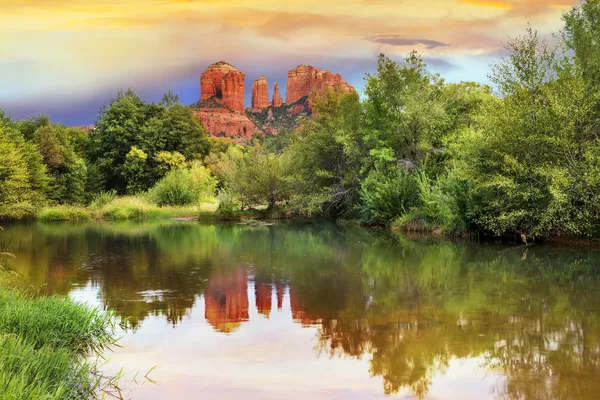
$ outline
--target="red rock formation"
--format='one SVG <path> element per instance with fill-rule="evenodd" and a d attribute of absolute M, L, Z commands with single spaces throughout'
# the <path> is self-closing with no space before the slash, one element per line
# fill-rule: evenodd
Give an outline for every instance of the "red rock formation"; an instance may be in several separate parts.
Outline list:
<path fill-rule="evenodd" d="M 200 100 L 203 101 L 213 97 L 220 103 L 229 108 L 240 113 L 244 113 L 244 97 L 245 89 L 244 84 L 245 74 L 239 71 L 232 65 L 221 60 L 220 62 L 210 65 L 201 77 L 201 96 Z"/>
<path fill-rule="evenodd" d="M 345 82 L 340 74 L 334 74 L 329 71 L 308 65 L 300 65 L 294 69 L 288 71 L 288 78 L 286 96 L 286 103 L 291 104 L 304 97 L 309 95 L 313 91 L 321 91 L 327 86 L 333 87 L 340 86 L 347 91 L 352 91 L 356 90 L 352 86 Z"/>
<path fill-rule="evenodd" d="M 256 110 L 260 110 L 269 107 L 270 103 L 269 104 L 268 86 L 266 78 L 265 79 L 264 75 L 254 81 L 252 88 L 252 109 Z"/>
<path fill-rule="evenodd" d="M 240 267 L 235 274 L 225 276 L 221 274 L 217 274 L 210 278 L 207 289 L 204 296 L 205 304 L 205 319 L 218 331 L 228 333 L 238 328 L 242 321 L 247 321 L 249 317 L 249 305 L 247 293 L 247 276 L 245 271 Z"/>
<path fill-rule="evenodd" d="M 269 103 L 267 80 L 263 75 L 253 83 L 252 90 L 252 108 L 244 110 L 244 74 L 228 63 L 221 61 L 209 66 L 201 77 L 201 99 L 197 106 L 196 115 L 202 122 L 210 135 L 230 137 L 239 142 L 247 141 L 257 134 L 265 135 L 267 134 L 276 135 L 280 129 L 293 129 L 297 127 L 299 114 L 312 114 L 312 94 L 317 93 L 328 87 L 339 87 L 347 91 L 354 91 L 353 87 L 344 81 L 341 76 L 312 66 L 300 65 L 288 72 L 286 104 L 282 101 L 278 86 L 275 82 L 272 103 Z M 277 107 L 285 106 L 285 113 L 264 110 L 270 106 Z"/>
<path fill-rule="evenodd" d="M 274 83 L 274 85 L 273 90 L 274 90 L 272 102 L 272 106 L 275 107 L 280 107 L 283 105 L 283 101 L 279 92 L 279 88 L 277 83 Z"/>
<path fill-rule="evenodd" d="M 208 133 L 214 136 L 224 136 L 241 141 L 251 139 L 256 132 L 262 132 L 245 114 L 235 113 L 228 109 L 224 108 L 203 108 L 195 112 L 196 117 L 201 120 Z"/>

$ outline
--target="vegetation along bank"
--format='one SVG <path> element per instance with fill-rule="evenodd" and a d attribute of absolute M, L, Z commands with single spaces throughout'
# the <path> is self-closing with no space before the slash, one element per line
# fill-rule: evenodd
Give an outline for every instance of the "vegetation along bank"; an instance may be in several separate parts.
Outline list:
<path fill-rule="evenodd" d="M 147 103 L 131 90 L 122 91 L 100 112 L 93 128 L 87 131 L 54 124 L 45 116 L 16 121 L 0 113 L 0 219 L 39 218 L 45 220 L 118 219 L 192 216 L 209 213 L 223 219 L 237 219 L 240 210 L 265 209 L 284 216 L 354 219 L 366 224 L 390 226 L 400 230 L 445 232 L 450 234 L 475 233 L 485 236 L 513 235 L 527 240 L 555 235 L 598 238 L 600 214 L 600 32 L 594 23 L 600 16 L 600 1 L 588 0 L 577 5 L 563 15 L 564 25 L 555 44 L 547 44 L 532 27 L 506 42 L 507 55 L 492 67 L 488 75 L 494 88 L 475 82 L 447 83 L 442 76 L 430 72 L 422 57 L 414 51 L 400 64 L 381 54 L 374 74 L 366 74 L 363 96 L 335 85 L 310 96 L 311 115 L 296 129 L 280 130 L 276 136 L 256 136 L 240 144 L 223 137 L 210 137 L 192 108 L 180 104 L 177 97 L 168 92 L 160 103 Z"/>

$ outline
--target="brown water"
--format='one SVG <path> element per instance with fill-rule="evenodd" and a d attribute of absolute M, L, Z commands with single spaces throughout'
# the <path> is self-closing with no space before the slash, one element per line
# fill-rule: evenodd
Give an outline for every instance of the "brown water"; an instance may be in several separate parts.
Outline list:
<path fill-rule="evenodd" d="M 9 225 L 0 237 L 0 248 L 8 248 L 18 256 L 12 267 L 32 283 L 58 293 L 115 310 L 123 325 L 121 347 L 111 354 L 105 372 L 126 371 L 121 384 L 131 399 L 364 399 L 384 397 L 446 399 L 600 399 L 600 251 L 549 247 L 516 248 L 396 238 L 355 228 L 322 223 L 288 223 L 265 227 L 230 225 L 203 225 L 193 222 L 156 222 L 152 223 L 117 223 Z M 150 375 L 156 385 L 134 375 L 159 365 Z"/>

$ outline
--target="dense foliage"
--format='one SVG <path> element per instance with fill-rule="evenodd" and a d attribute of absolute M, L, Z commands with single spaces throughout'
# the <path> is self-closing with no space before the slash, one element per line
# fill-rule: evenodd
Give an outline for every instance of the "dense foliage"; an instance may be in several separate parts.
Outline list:
<path fill-rule="evenodd" d="M 0 218 L 19 218 L 34 214 L 45 203 L 86 204 L 104 190 L 122 194 L 141 194 L 158 205 L 194 204 L 220 193 L 227 203 L 222 209 L 229 216 L 234 203 L 241 209 L 264 208 L 295 215 L 361 219 L 364 223 L 390 225 L 405 230 L 432 230 L 516 236 L 526 240 L 551 234 L 597 236 L 600 217 L 600 81 L 597 76 L 600 69 L 600 0 L 587 0 L 563 15 L 565 25 L 555 45 L 550 46 L 531 28 L 507 42 L 505 57 L 493 66 L 488 76 L 494 87 L 471 82 L 447 83 L 440 75 L 431 73 L 420 54 L 412 52 L 400 64 L 380 54 L 376 73 L 366 75 L 363 98 L 336 87 L 313 94 L 310 103 L 314 114 L 295 131 L 283 131 L 273 137 L 257 137 L 243 146 L 224 138 L 208 138 L 198 119 L 169 92 L 159 104 L 145 102 L 131 90 L 122 92 L 101 111 L 95 126 L 88 132 L 53 124 L 44 116 L 15 122 L 0 114 Z"/>

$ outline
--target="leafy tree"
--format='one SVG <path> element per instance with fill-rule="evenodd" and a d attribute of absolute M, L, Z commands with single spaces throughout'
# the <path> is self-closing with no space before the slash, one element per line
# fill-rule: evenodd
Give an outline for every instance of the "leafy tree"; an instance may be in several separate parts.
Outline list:
<path fill-rule="evenodd" d="M 416 179 L 405 169 L 397 168 L 388 173 L 383 173 L 375 169 L 361 182 L 361 194 L 363 218 L 368 223 L 372 223 L 385 224 L 409 212 L 412 208 L 417 206 L 419 201 L 419 195 Z"/>
<path fill-rule="evenodd" d="M 0 122 L 0 219 L 9 219 L 31 217 L 44 202 L 44 197 L 47 187 L 47 178 L 41 156 L 35 147 L 26 142 L 20 132 L 12 128 L 5 120 Z"/>
<path fill-rule="evenodd" d="M 596 124 L 592 110 L 598 102 L 598 95 L 586 94 L 584 80 L 577 67 L 560 58 L 541 40 L 536 32 L 529 28 L 526 34 L 510 41 L 508 45 L 509 55 L 493 68 L 490 78 L 498 87 L 502 97 L 484 106 L 478 130 L 465 135 L 455 153 L 461 162 L 459 170 L 463 178 L 473 182 L 476 201 L 474 217 L 479 226 L 497 233 L 516 232 L 525 238 L 544 235 L 552 231 L 579 234 L 590 234 L 592 222 L 598 218 L 597 174 L 589 172 L 598 170 L 598 142 L 591 132 Z"/>
<path fill-rule="evenodd" d="M 234 147 L 230 147 L 227 152 L 222 154 L 216 161 L 211 162 L 213 173 L 222 180 L 224 189 L 230 194 L 234 194 L 241 203 L 242 208 L 267 204 L 271 207 L 288 198 L 288 184 L 284 171 L 285 159 L 281 156 L 266 152 L 259 142 L 254 142 L 252 146 L 248 148 L 243 152 Z"/>
<path fill-rule="evenodd" d="M 162 151 L 157 153 L 154 160 L 157 164 L 157 170 L 160 175 L 164 175 L 171 170 L 175 168 L 180 168 L 184 166 L 186 161 L 184 156 L 178 152 L 172 152 Z"/>
<path fill-rule="evenodd" d="M 204 129 L 190 109 L 181 105 L 175 96 L 167 94 L 159 104 L 146 104 L 132 89 L 119 94 L 100 114 L 95 129 L 91 132 L 90 155 L 91 161 L 96 164 L 103 178 L 105 189 L 115 189 L 122 193 L 130 186 L 127 180 L 128 173 L 124 172 L 126 158 L 133 145 L 146 154 L 148 158 L 143 178 L 139 178 L 136 184 L 138 189 L 147 189 L 151 186 L 167 172 L 157 155 L 162 152 L 179 153 L 187 160 L 201 159 L 208 154 L 209 144 Z"/>
<path fill-rule="evenodd" d="M 337 87 L 315 95 L 312 100 L 314 116 L 303 125 L 287 149 L 285 155 L 289 162 L 286 170 L 289 177 L 293 195 L 290 201 L 290 206 L 298 211 L 310 214 L 321 213 L 334 217 L 350 211 L 359 197 L 362 161 L 365 154 L 363 139 L 363 111 L 357 93 L 346 93 Z"/>
<path fill-rule="evenodd" d="M 406 57 L 404 65 L 399 65 L 382 54 L 379 56 L 377 73 L 373 75 L 367 74 L 365 90 L 366 97 L 364 102 L 366 127 L 365 143 L 372 155 L 363 161 L 368 169 L 377 161 L 377 156 L 383 152 L 392 155 L 394 161 L 402 164 L 409 169 L 417 168 L 423 163 L 426 155 L 441 147 L 441 140 L 449 122 L 442 95 L 443 81 L 439 76 L 430 74 L 421 56 L 414 51 Z"/>
<path fill-rule="evenodd" d="M 58 202 L 65 203 L 81 203 L 85 201 L 85 189 L 87 178 L 87 166 L 84 160 L 75 151 L 71 136 L 78 130 L 66 128 L 60 125 L 46 125 L 38 128 L 33 135 L 33 140 L 37 145 L 46 165 L 51 178 L 50 185 L 49 198 Z"/>
<path fill-rule="evenodd" d="M 144 151 L 134 146 L 132 146 L 126 157 L 122 170 L 124 181 L 127 181 L 127 193 L 132 194 L 136 194 L 144 191 L 147 185 L 146 181 L 147 161 L 148 156 Z"/>

